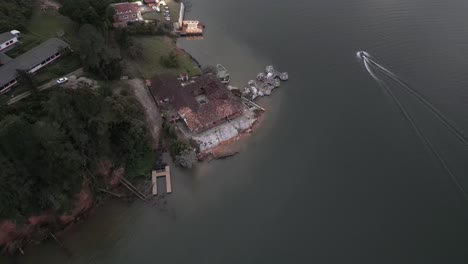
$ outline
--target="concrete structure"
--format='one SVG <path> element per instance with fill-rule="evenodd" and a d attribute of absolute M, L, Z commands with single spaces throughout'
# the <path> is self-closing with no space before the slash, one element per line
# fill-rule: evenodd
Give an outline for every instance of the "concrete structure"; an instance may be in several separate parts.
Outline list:
<path fill-rule="evenodd" d="M 204 24 L 200 23 L 199 21 L 193 20 L 184 20 L 185 8 L 184 4 L 182 3 L 181 3 L 178 22 L 174 23 L 174 28 L 175 32 L 181 36 L 193 36 L 202 35 L 205 27 Z"/>
<path fill-rule="evenodd" d="M 166 177 L 166 193 L 171 193 L 172 191 L 171 181 L 170 168 L 169 166 L 165 166 L 165 170 L 163 171 L 159 171 L 153 170 L 152 173 L 152 193 L 153 195 L 157 195 L 158 193 L 157 182 L 157 178 L 160 177 Z"/>
<path fill-rule="evenodd" d="M 118 27 L 126 27 L 128 22 L 133 22 L 142 21 L 143 19 L 139 10 L 139 7 L 138 3 L 132 2 L 126 2 L 122 3 L 116 3 L 111 5 L 115 10 L 113 26 L 117 28 Z"/>
<path fill-rule="evenodd" d="M 42 68 L 54 62 L 63 55 L 65 49 L 69 47 L 67 43 L 57 38 L 51 38 L 37 46 L 0 67 L 0 93 L 4 93 L 8 91 L 17 84 L 17 70 L 23 70 L 33 74 Z"/>
<path fill-rule="evenodd" d="M 191 138 L 196 141 L 200 147 L 200 151 L 203 152 L 212 148 L 223 142 L 227 141 L 236 137 L 240 135 L 241 132 L 247 130 L 254 124 L 256 120 L 254 112 L 251 110 L 245 110 L 243 115 L 237 118 L 216 127 L 195 135 Z"/>
<path fill-rule="evenodd" d="M 9 47 L 10 47 L 16 43 L 18 42 L 18 40 L 20 32 L 15 30 L 14 30 L 10 32 L 0 33 L 0 51 L 4 50 Z"/>
<path fill-rule="evenodd" d="M 202 35 L 204 30 L 204 25 L 198 21 L 194 20 L 186 20 L 182 21 L 182 26 L 180 30 L 180 34 L 181 36 L 185 36 Z"/>

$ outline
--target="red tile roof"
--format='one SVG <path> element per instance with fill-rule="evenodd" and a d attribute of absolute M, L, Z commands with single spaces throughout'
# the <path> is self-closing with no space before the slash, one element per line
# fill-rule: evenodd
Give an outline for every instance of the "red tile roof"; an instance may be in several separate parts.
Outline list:
<path fill-rule="evenodd" d="M 186 123 L 189 129 L 193 132 L 201 132 L 225 122 L 229 118 L 234 118 L 241 115 L 243 110 L 243 106 L 239 98 L 235 97 L 214 75 L 208 74 L 195 79 L 195 82 L 182 87 L 180 83 L 175 76 L 169 75 L 164 75 L 156 77 L 151 80 L 151 88 L 153 95 L 158 102 L 166 100 L 176 110 Z M 197 96 L 201 96 L 206 99 L 206 102 L 200 103 L 196 100 Z"/>
<path fill-rule="evenodd" d="M 131 3 L 125 2 L 127 3 L 116 3 L 111 5 L 114 7 L 115 12 L 114 19 L 114 26 L 126 26 L 126 23 L 130 21 L 137 21 L 138 19 L 139 7 L 137 3 Z"/>

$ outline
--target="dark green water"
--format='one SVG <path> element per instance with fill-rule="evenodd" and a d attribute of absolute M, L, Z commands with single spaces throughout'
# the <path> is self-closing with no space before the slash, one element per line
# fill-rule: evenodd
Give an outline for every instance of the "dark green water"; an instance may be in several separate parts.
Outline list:
<path fill-rule="evenodd" d="M 139 202 L 128 205 L 115 201 L 102 207 L 82 225 L 63 239 L 75 256 L 69 258 L 52 242 L 29 247 L 19 263 L 78 264 L 105 263 L 437 263 L 468 263 L 468 205 L 449 177 L 428 152 L 394 104 L 369 75 L 354 54 L 359 50 L 367 50 L 375 60 L 389 68 L 414 87 L 468 135 L 468 2 L 461 0 L 438 1 L 434 0 L 371 0 L 257 1 L 195 0 L 190 17 L 202 20 L 208 25 L 206 35 L 203 41 L 180 41 L 180 45 L 194 55 L 203 65 L 221 63 L 231 71 L 233 85 L 242 86 L 268 63 L 290 73 L 290 80 L 261 103 L 268 106 L 267 120 L 244 148 L 242 154 L 229 159 L 200 165 L 195 171 L 173 170 L 173 193 L 168 198 L 168 213 Z M 468 188 L 467 147 L 459 144 L 450 133 L 408 95 L 396 90 L 402 101 L 463 183 Z"/>

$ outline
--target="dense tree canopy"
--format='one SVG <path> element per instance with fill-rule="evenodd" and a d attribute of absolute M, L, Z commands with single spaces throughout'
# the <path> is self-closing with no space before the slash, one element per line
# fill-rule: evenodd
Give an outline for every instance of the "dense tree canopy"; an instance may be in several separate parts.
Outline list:
<path fill-rule="evenodd" d="M 89 24 L 85 24 L 80 29 L 78 33 L 81 60 L 83 65 L 86 70 L 95 74 L 106 80 L 114 79 L 119 77 L 121 73 L 121 68 L 120 63 L 121 59 L 120 55 L 120 51 L 117 47 L 113 47 L 107 43 L 100 30 Z"/>
<path fill-rule="evenodd" d="M 0 33 L 3 32 L 10 31 L 14 29 L 23 30 L 29 18 L 32 14 L 35 2 L 34 0 L 0 0 Z"/>
<path fill-rule="evenodd" d="M 19 219 L 35 213 L 51 210 L 63 211 L 69 209 L 73 204 L 85 178 L 90 171 L 95 171 L 98 161 L 111 160 L 118 166 L 125 166 L 128 177 L 136 176 L 149 171 L 153 157 L 149 142 L 149 136 L 140 107 L 131 97 L 121 96 L 105 96 L 90 90 L 82 89 L 80 90 L 58 90 L 36 93 L 13 107 L 0 109 L 0 218 L 14 218 Z"/>
<path fill-rule="evenodd" d="M 110 4 L 116 2 L 115 0 L 61 0 L 62 6 L 60 10 L 60 13 L 70 18 L 76 22 L 81 25 L 86 24 L 91 24 L 98 27 L 103 26 L 112 18 L 113 12 L 110 12 L 109 7 Z"/>

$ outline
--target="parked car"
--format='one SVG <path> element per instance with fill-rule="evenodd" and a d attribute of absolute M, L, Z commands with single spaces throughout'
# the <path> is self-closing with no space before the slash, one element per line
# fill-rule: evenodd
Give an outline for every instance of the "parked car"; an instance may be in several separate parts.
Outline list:
<path fill-rule="evenodd" d="M 68 78 L 67 77 L 63 77 L 61 79 L 60 77 L 57 81 L 56 80 L 57 84 L 62 84 L 68 81 Z"/>

